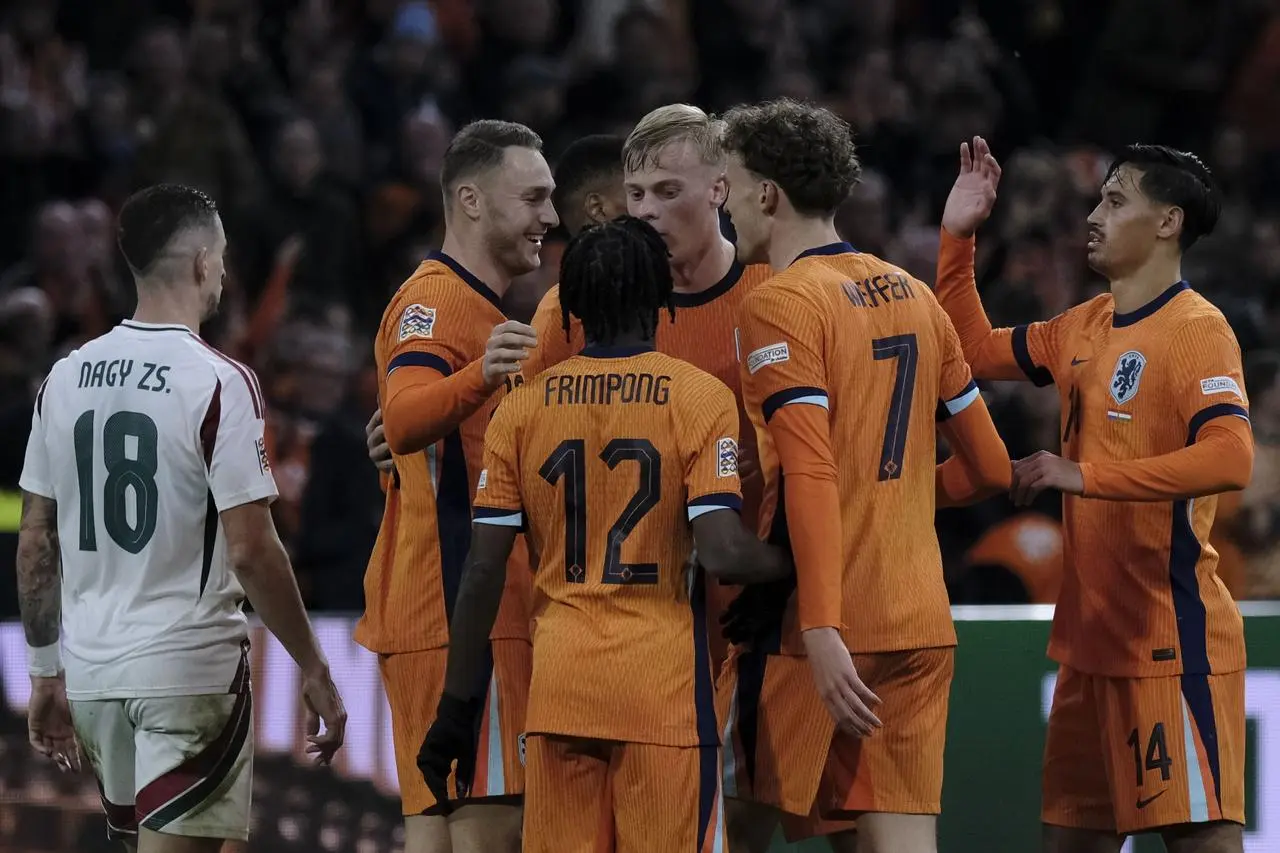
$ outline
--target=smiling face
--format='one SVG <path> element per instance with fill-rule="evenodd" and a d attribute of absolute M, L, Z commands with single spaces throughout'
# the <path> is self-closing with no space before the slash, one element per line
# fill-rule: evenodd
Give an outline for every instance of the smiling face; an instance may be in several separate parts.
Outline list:
<path fill-rule="evenodd" d="M 1088 264 L 1098 273 L 1112 279 L 1120 278 L 1139 268 L 1150 258 L 1162 241 L 1176 240 L 1182 227 L 1183 211 L 1175 206 L 1156 202 L 1141 190 L 1142 170 L 1130 164 L 1121 165 L 1101 189 L 1101 200 L 1088 218 Z"/>
<path fill-rule="evenodd" d="M 725 200 L 727 185 L 722 165 L 707 163 L 692 140 L 678 139 L 665 145 L 650 158 L 623 174 L 628 213 L 647 222 L 657 230 L 668 246 L 673 264 L 687 263 L 699 257 L 720 235 L 718 210 Z"/>
<path fill-rule="evenodd" d="M 483 225 L 483 238 L 488 252 L 511 276 L 519 275 L 539 269 L 542 242 L 547 232 L 560 222 L 550 198 L 555 184 L 549 167 L 541 152 L 530 148 L 512 146 L 505 149 L 501 165 L 480 176 L 476 182 Z"/>

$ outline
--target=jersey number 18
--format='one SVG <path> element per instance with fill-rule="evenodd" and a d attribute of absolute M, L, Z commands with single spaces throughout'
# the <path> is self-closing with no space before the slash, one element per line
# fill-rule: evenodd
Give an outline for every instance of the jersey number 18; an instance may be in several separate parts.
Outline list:
<path fill-rule="evenodd" d="M 102 427 L 102 449 L 107 475 L 103 488 L 103 525 L 109 536 L 119 547 L 132 554 L 138 554 L 153 537 L 156 528 L 159 493 L 156 482 L 158 437 L 155 421 L 146 414 L 121 410 L 109 416 Z M 79 489 L 80 551 L 97 551 L 94 481 L 95 441 L 95 412 L 87 409 L 75 422 L 73 436 Z M 134 494 L 135 513 L 131 523 L 127 510 L 127 494 L 131 489 Z M 134 458 L 130 458 L 127 451 L 130 437 L 135 443 Z"/>

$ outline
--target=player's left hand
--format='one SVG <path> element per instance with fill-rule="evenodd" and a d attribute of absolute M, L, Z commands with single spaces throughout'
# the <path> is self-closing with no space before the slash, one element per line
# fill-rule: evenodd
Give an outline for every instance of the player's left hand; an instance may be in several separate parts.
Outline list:
<path fill-rule="evenodd" d="M 1046 489 L 1055 489 L 1065 494 L 1083 495 L 1084 485 L 1082 472 L 1078 463 L 1055 455 L 1047 451 L 1042 450 L 1030 456 L 1013 462 L 1011 498 L 1016 506 L 1028 506 Z"/>
<path fill-rule="evenodd" d="M 65 689 L 65 682 L 62 675 L 54 677 L 31 677 L 32 687 L 28 708 L 29 741 L 37 752 L 54 760 L 61 771 L 81 770 L 81 760 Z"/>
<path fill-rule="evenodd" d="M 973 137 L 972 150 L 968 142 L 960 145 L 960 168 L 958 176 L 946 201 L 942 218 L 942 226 L 953 236 L 964 239 L 972 237 L 978 228 L 989 218 L 996 200 L 998 186 L 1002 172 L 987 143 L 982 137 Z"/>
<path fill-rule="evenodd" d="M 448 788 L 448 779 L 456 761 L 455 785 L 459 798 L 465 798 L 474 779 L 475 763 L 475 722 L 481 709 L 480 700 L 462 700 L 444 692 L 437 708 L 435 719 L 428 730 L 417 757 L 417 764 L 428 787 L 439 805 L 441 812 L 447 814 L 452 810 Z"/>

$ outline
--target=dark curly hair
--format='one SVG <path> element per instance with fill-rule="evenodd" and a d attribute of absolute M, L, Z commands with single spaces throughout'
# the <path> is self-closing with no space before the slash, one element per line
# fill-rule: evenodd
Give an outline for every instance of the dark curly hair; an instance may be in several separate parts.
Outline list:
<path fill-rule="evenodd" d="M 1103 182 L 1104 186 L 1113 178 L 1121 167 L 1127 164 L 1141 173 L 1138 183 L 1139 190 L 1152 201 L 1180 208 L 1183 212 L 1183 224 L 1179 239 L 1179 247 L 1185 251 L 1201 238 L 1212 233 L 1222 210 L 1219 190 L 1209 169 L 1196 155 L 1161 145 L 1133 144 L 1124 148 L 1111 164 Z"/>
<path fill-rule="evenodd" d="M 610 344 L 622 333 L 638 331 L 651 339 L 655 331 L 660 310 L 666 308 L 674 322 L 673 281 L 666 244 L 652 225 L 635 217 L 623 216 L 614 220 L 586 228 L 569 242 L 561 262 L 560 291 L 563 325 L 567 335 L 570 328 L 570 314 L 581 321 L 586 338 L 593 343 Z"/>
<path fill-rule="evenodd" d="M 848 123 L 829 110 L 787 98 L 736 107 L 722 116 L 726 126 L 723 141 L 725 152 L 739 156 L 747 170 L 778 185 L 798 212 L 804 215 L 830 217 L 846 199 L 860 177 L 861 167 L 856 155 L 852 131 Z"/>

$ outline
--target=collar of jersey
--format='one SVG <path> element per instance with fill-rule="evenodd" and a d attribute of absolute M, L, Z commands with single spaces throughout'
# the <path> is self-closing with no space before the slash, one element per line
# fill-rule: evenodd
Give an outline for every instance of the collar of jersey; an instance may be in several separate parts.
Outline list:
<path fill-rule="evenodd" d="M 611 346 L 601 345 L 588 345 L 581 351 L 581 355 L 592 358 L 626 358 L 654 351 L 654 347 L 650 345 Z"/>
<path fill-rule="evenodd" d="M 792 263 L 811 256 L 827 256 L 845 254 L 856 253 L 856 249 L 848 242 L 837 242 L 808 249 L 798 255 Z"/>
<path fill-rule="evenodd" d="M 1132 325 L 1148 317 L 1165 305 L 1181 292 L 1191 288 L 1187 281 L 1183 280 L 1177 282 L 1169 287 L 1156 297 L 1144 305 L 1128 313 L 1114 313 L 1112 324 L 1113 328 L 1123 327 Z"/>
<path fill-rule="evenodd" d="M 444 264 L 476 292 L 495 306 L 500 308 L 500 300 L 496 293 L 480 279 L 468 270 L 464 266 L 451 256 L 441 251 L 436 250 L 430 252 L 427 257 L 427 261 L 434 261 Z"/>
<path fill-rule="evenodd" d="M 159 324 L 142 322 L 131 319 L 122 320 L 120 324 L 132 329 L 143 331 L 177 331 L 189 334 L 193 334 L 192 330 L 184 325 L 178 324 Z"/>
<path fill-rule="evenodd" d="M 703 291 L 695 293 L 688 293 L 674 292 L 672 296 L 673 303 L 676 308 L 686 308 L 695 307 L 706 304 L 725 294 L 734 287 L 743 274 L 744 267 L 735 259 L 728 271 L 717 283 Z"/>

